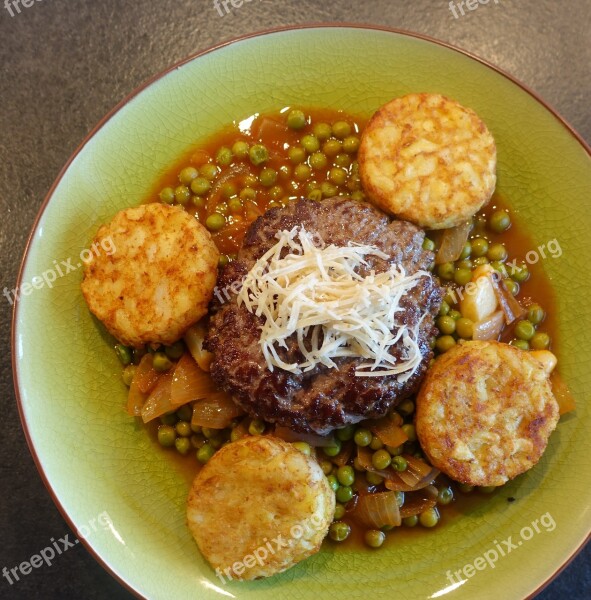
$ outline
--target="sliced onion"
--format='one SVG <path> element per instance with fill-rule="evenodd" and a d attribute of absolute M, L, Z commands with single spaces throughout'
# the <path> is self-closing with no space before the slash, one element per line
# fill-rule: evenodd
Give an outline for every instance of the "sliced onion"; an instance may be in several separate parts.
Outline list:
<path fill-rule="evenodd" d="M 218 390 L 209 374 L 200 369 L 192 357 L 188 354 L 184 354 L 178 362 L 174 371 L 171 388 L 171 403 L 176 406 L 182 405 L 194 400 L 199 400 L 207 397 L 217 392 Z"/>
<path fill-rule="evenodd" d="M 339 467 L 346 465 L 349 461 L 353 451 L 353 445 L 354 445 L 352 441 L 348 441 L 343 444 L 341 449 L 339 453 L 335 456 L 330 458 L 331 462 Z"/>
<path fill-rule="evenodd" d="M 171 385 L 173 377 L 173 372 L 171 370 L 160 377 L 157 384 L 146 401 L 141 411 L 142 420 L 146 423 L 176 408 L 171 402 Z"/>
<path fill-rule="evenodd" d="M 310 446 L 319 447 L 329 447 L 335 445 L 334 436 L 322 436 L 312 433 L 297 432 L 289 428 L 281 426 L 275 426 L 274 435 L 288 442 L 295 442 L 300 441 L 308 443 Z"/>
<path fill-rule="evenodd" d="M 435 263 L 440 264 L 448 262 L 454 262 L 459 258 L 466 243 L 471 229 L 471 223 L 468 221 L 458 226 L 444 230 L 442 238 L 441 244 L 436 256 Z"/>
<path fill-rule="evenodd" d="M 389 477 L 385 482 L 385 488 L 392 490 L 410 492 L 418 491 L 430 485 L 436 478 L 440 474 L 439 470 L 429 465 L 424 461 L 410 455 L 406 454 L 402 456 L 407 462 L 408 466 L 405 471 L 394 473 L 396 477 Z"/>
<path fill-rule="evenodd" d="M 238 164 L 231 167 L 221 174 L 208 195 L 207 204 L 207 214 L 209 215 L 213 213 L 220 200 L 223 185 L 230 180 L 240 175 L 249 175 L 251 170 L 244 164 Z"/>
<path fill-rule="evenodd" d="M 400 514 L 401 518 L 405 518 L 417 515 L 427 510 L 436 506 L 436 500 L 431 497 L 426 498 L 421 495 L 412 495 L 414 496 L 407 495 L 404 504 L 400 510 Z"/>
<path fill-rule="evenodd" d="M 189 328 L 185 334 L 184 340 L 193 358 L 203 371 L 209 372 L 211 363 L 213 359 L 213 354 L 203 348 L 203 346 L 207 332 L 207 326 L 205 321 L 203 319 Z"/>
<path fill-rule="evenodd" d="M 282 142 L 278 141 L 284 139 L 287 128 L 284 122 L 281 122 L 266 116 L 255 120 L 254 125 L 251 130 L 251 136 L 255 139 L 259 140 L 264 139 L 267 144 L 268 145 L 274 144 L 278 149 L 282 149 Z"/>
<path fill-rule="evenodd" d="M 494 270 L 490 269 L 487 275 L 491 282 L 499 304 L 505 316 L 505 321 L 507 325 L 522 317 L 526 314 L 526 311 L 508 290 L 504 283 L 499 276 Z"/>
<path fill-rule="evenodd" d="M 381 440 L 384 445 L 395 447 L 399 446 L 408 440 L 408 436 L 404 432 L 401 426 L 397 425 L 394 421 L 386 417 L 374 423 L 369 425 L 369 429 Z"/>
<path fill-rule="evenodd" d="M 193 414 L 191 422 L 192 425 L 207 427 L 215 429 L 222 429 L 229 426 L 234 418 L 235 418 L 245 413 L 234 402 L 229 395 L 222 392 L 217 392 L 210 395 L 205 399 L 199 401 L 194 404 Z"/>
<path fill-rule="evenodd" d="M 504 311 L 497 311 L 488 317 L 475 323 L 473 327 L 473 339 L 482 341 L 491 340 L 497 340 L 503 329 L 504 325 Z"/>
<path fill-rule="evenodd" d="M 355 509 L 351 514 L 356 520 L 366 527 L 378 529 L 386 525 L 397 526 L 401 526 L 401 519 L 400 510 L 397 501 L 397 492 L 389 491 L 387 492 L 373 493 L 362 495 L 359 498 Z"/>
<path fill-rule="evenodd" d="M 553 393 L 559 405 L 559 414 L 562 415 L 575 410 L 576 408 L 575 400 L 567 385 L 557 372 L 555 371 L 551 374 L 550 379 Z"/>
<path fill-rule="evenodd" d="M 142 407 L 143 407 L 147 399 L 149 394 L 140 391 L 134 378 L 131 384 L 128 395 L 127 406 L 126 410 L 129 415 L 135 417 L 140 416 Z"/>
<path fill-rule="evenodd" d="M 137 387 L 142 393 L 147 394 L 153 389 L 161 375 L 153 368 L 153 356 L 151 353 L 147 353 L 142 357 L 135 374 L 133 381 L 136 383 Z"/>

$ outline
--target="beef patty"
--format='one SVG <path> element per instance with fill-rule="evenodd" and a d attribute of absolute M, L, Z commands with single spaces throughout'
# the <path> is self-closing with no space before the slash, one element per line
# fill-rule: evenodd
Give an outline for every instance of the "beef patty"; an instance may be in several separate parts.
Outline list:
<path fill-rule="evenodd" d="M 277 242 L 275 233 L 302 225 L 310 233 L 318 233 L 326 245 L 347 246 L 349 242 L 374 246 L 389 256 L 388 260 L 369 255 L 365 257 L 368 264 L 360 275 L 385 272 L 394 264 L 404 267 L 407 276 L 429 266 L 434 258 L 432 253 L 423 249 L 424 232 L 411 223 L 393 220 L 370 204 L 336 196 L 319 202 L 304 199 L 293 202 L 283 208 L 272 208 L 250 226 L 237 259 L 226 266 L 219 279 L 207 345 L 214 355 L 210 373 L 218 386 L 228 392 L 249 415 L 299 431 L 325 434 L 334 429 L 369 418 L 378 418 L 416 391 L 432 356 L 428 342 L 435 333 L 434 318 L 438 311 L 442 295 L 440 287 L 433 277 L 421 277 L 400 302 L 401 312 L 397 314 L 398 322 L 418 331 L 417 342 L 423 359 L 412 376 L 405 381 L 399 381 L 396 376 L 359 377 L 354 373 L 363 360 L 358 358 L 335 358 L 338 368 L 329 368 L 319 363 L 313 370 L 297 374 L 280 369 L 269 370 L 259 342 L 262 319 L 237 304 L 236 296 L 246 275 L 258 259 Z M 279 354 L 287 362 L 303 362 L 294 335 L 288 340 L 287 349 L 280 349 Z M 400 342 L 391 348 L 392 355 L 403 357 L 404 348 Z"/>

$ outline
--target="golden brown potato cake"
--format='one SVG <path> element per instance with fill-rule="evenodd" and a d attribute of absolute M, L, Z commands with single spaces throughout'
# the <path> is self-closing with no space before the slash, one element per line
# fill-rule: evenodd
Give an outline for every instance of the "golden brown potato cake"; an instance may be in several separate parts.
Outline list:
<path fill-rule="evenodd" d="M 496 342 L 472 341 L 457 345 L 437 359 L 427 375 L 418 394 L 416 406 L 416 431 L 423 450 L 433 465 L 455 480 L 472 486 L 499 486 L 534 466 L 543 454 L 549 438 L 559 419 L 559 410 L 543 365 L 526 352 L 507 344 Z"/>
<path fill-rule="evenodd" d="M 334 515 L 335 495 L 318 463 L 281 439 L 266 436 L 244 437 L 225 446 L 216 453 L 195 478 L 188 498 L 187 509 L 188 525 L 200 550 L 222 580 L 235 579 L 249 580 L 273 575 L 287 569 L 318 551 Z"/>
<path fill-rule="evenodd" d="M 109 240 L 113 251 L 109 254 L 101 252 L 85 266 L 82 292 L 90 309 L 114 337 L 126 345 L 137 347 L 147 343 L 171 344 L 180 338 L 188 328 L 206 314 L 216 281 L 219 253 L 206 229 L 192 216 L 179 207 L 153 203 L 118 212 L 111 222 L 99 229 L 94 241 L 98 248 L 104 240 Z"/>
<path fill-rule="evenodd" d="M 496 147 L 493 137 L 485 125 L 473 111 L 444 96 L 433 94 L 412 94 L 393 100 L 380 108 L 371 118 L 362 135 L 358 158 L 361 180 L 369 199 L 387 213 L 431 229 L 440 229 L 456 226 L 473 216 L 491 197 L 496 185 Z"/>

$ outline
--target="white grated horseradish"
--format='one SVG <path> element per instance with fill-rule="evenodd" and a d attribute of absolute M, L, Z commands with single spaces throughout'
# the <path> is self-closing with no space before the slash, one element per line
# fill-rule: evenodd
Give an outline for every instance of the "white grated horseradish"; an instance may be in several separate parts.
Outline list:
<path fill-rule="evenodd" d="M 261 330 L 260 343 L 269 369 L 273 371 L 275 367 L 294 373 L 309 371 L 321 364 L 329 368 L 338 367 L 333 358 L 350 357 L 366 359 L 356 370 L 356 376 L 381 376 L 396 375 L 401 382 L 411 378 L 423 359 L 417 343 L 418 328 L 423 315 L 414 329 L 398 323 L 395 316 L 403 309 L 400 305 L 402 299 L 417 283 L 421 277 L 430 277 L 430 273 L 421 270 L 407 277 L 403 268 L 395 265 L 387 272 L 362 277 L 355 270 L 366 264 L 365 256 L 372 255 L 388 260 L 387 255 L 374 246 L 353 244 L 343 247 L 327 245 L 301 227 L 295 227 L 290 231 L 280 231 L 276 235 L 279 241 L 259 259 L 245 278 L 238 299 L 238 306 L 243 304 L 252 313 L 264 320 Z M 295 333 L 304 362 L 288 364 L 279 357 L 278 348 L 287 348 L 286 340 Z M 402 344 L 402 358 L 398 359 L 390 353 L 390 347 Z"/>

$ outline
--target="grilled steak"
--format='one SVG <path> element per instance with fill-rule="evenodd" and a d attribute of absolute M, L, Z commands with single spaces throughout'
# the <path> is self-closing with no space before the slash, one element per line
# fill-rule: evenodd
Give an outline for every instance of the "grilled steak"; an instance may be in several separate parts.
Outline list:
<path fill-rule="evenodd" d="M 401 301 L 401 310 L 396 319 L 410 328 L 416 328 L 422 315 L 426 313 L 418 328 L 418 344 L 423 358 L 421 364 L 407 381 L 401 382 L 394 376 L 358 377 L 354 372 L 363 360 L 357 358 L 335 358 L 338 368 L 328 368 L 320 363 L 310 371 L 297 374 L 280 369 L 269 370 L 259 343 L 261 319 L 250 313 L 244 305 L 238 306 L 235 294 L 239 291 L 244 277 L 259 258 L 277 242 L 276 233 L 302 224 L 309 233 L 317 232 L 326 244 L 345 247 L 350 242 L 375 246 L 391 258 L 387 260 L 374 256 L 365 256 L 368 266 L 358 272 L 364 277 L 372 270 L 378 273 L 386 271 L 394 264 L 402 266 L 408 275 L 430 266 L 434 254 L 423 249 L 424 232 L 408 222 L 394 221 L 370 204 L 340 197 L 320 201 L 300 200 L 290 203 L 287 207 L 271 209 L 251 225 L 236 260 L 227 265 L 219 279 L 207 345 L 214 354 L 211 374 L 218 386 L 231 394 L 237 403 L 250 415 L 303 432 L 327 433 L 334 429 L 369 418 L 378 418 L 416 391 L 432 356 L 428 342 L 435 333 L 434 322 L 443 292 L 433 277 L 421 277 Z M 303 358 L 293 334 L 288 341 L 288 349 L 278 352 L 285 362 L 301 362 Z M 390 351 L 399 358 L 403 355 L 404 347 L 398 342 Z"/>

